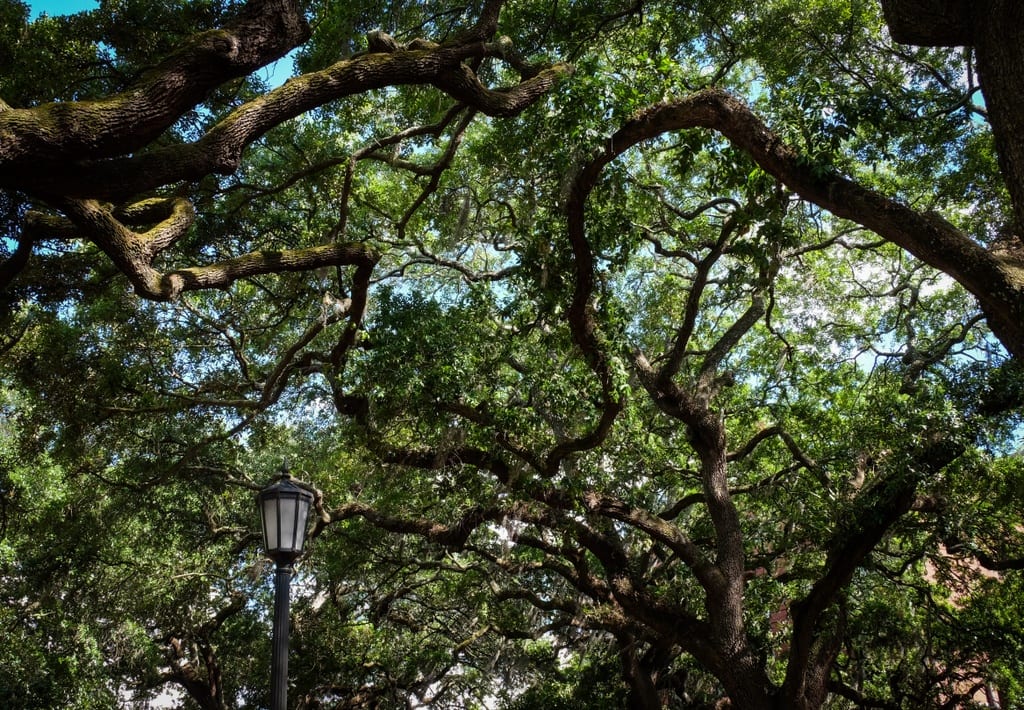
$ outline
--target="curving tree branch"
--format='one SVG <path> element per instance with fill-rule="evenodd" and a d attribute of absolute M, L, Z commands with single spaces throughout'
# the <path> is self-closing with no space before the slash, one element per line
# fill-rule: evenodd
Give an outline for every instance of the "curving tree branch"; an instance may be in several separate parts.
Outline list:
<path fill-rule="evenodd" d="M 826 545 L 827 553 L 826 569 L 803 598 L 792 603 L 793 630 L 786 675 L 781 695 L 795 704 L 810 706 L 824 701 L 827 686 L 825 678 L 809 678 L 806 671 L 810 667 L 828 668 L 839 650 L 832 635 L 822 629 L 827 613 L 837 601 L 855 572 L 897 521 L 914 506 L 918 484 L 929 475 L 936 473 L 960 456 L 964 450 L 962 445 L 940 436 L 938 440 L 918 451 L 903 471 L 897 471 L 860 495 L 856 502 L 863 515 L 851 515 L 851 524 L 838 531 Z"/>
<path fill-rule="evenodd" d="M 157 270 L 153 263 L 157 256 L 171 246 L 186 233 L 194 218 L 193 207 L 184 197 L 165 200 L 150 200 L 127 207 L 119 212 L 128 218 L 164 216 L 163 220 L 145 232 L 135 232 L 124 224 L 111 208 L 94 200 L 65 200 L 62 205 L 70 220 L 38 215 L 33 221 L 33 231 L 43 236 L 63 237 L 74 232 L 75 226 L 105 252 L 142 297 L 159 301 L 173 300 L 186 291 L 226 288 L 239 279 L 270 273 L 306 271 L 327 266 L 355 266 L 370 270 L 379 258 L 372 248 L 362 244 L 329 244 L 299 249 L 259 251 L 208 265 L 183 268 L 164 273 Z"/>
<path fill-rule="evenodd" d="M 29 169 L 40 162 L 57 164 L 84 159 L 99 159 L 138 150 L 162 133 L 185 113 L 203 100 L 213 89 L 230 80 L 241 77 L 279 58 L 309 37 L 309 29 L 297 0 L 249 0 L 234 19 L 221 28 L 197 34 L 183 44 L 180 49 L 164 59 L 121 93 L 97 101 L 52 103 L 33 108 L 10 108 L 0 112 L 0 172 L 4 186 L 16 186 L 18 169 Z"/>
<path fill-rule="evenodd" d="M 578 181 L 581 186 L 592 186 L 603 166 L 636 144 L 673 131 L 701 127 L 716 130 L 746 152 L 765 170 L 802 198 L 839 216 L 856 222 L 904 249 L 931 266 L 951 276 L 975 296 L 986 314 L 991 329 L 1013 355 L 1024 356 L 1024 265 L 1002 254 L 983 248 L 950 223 L 935 213 L 921 213 L 822 166 L 811 164 L 796 150 L 788 146 L 738 99 L 719 89 L 707 89 L 685 98 L 653 106 L 628 122 L 609 139 L 599 158 L 586 167 Z"/>
<path fill-rule="evenodd" d="M 235 108 L 193 142 L 156 145 L 154 141 L 215 88 L 273 61 L 310 36 L 299 3 L 294 0 L 251 0 L 222 28 L 197 34 L 122 92 L 96 101 L 67 102 L 0 110 L 0 188 L 24 192 L 62 211 L 69 220 L 38 214 L 26 222 L 20 250 L 0 268 L 0 284 L 7 285 L 25 268 L 28 247 L 44 232 L 46 238 L 89 238 L 127 275 L 139 296 L 167 301 L 188 290 L 223 288 L 240 278 L 266 273 L 364 263 L 375 258 L 362 247 L 329 245 L 301 250 L 257 252 L 217 264 L 182 268 L 163 274 L 152 265 L 155 256 L 175 244 L 191 227 L 195 210 L 182 198 L 155 198 L 123 206 L 136 198 L 214 174 L 232 174 L 240 165 L 246 148 L 274 127 L 333 100 L 390 86 L 419 85 L 436 87 L 470 109 L 492 116 L 513 116 L 533 104 L 573 69 L 567 64 L 529 65 L 516 53 L 509 38 L 493 39 L 503 1 L 487 1 L 475 26 L 445 45 L 418 39 L 401 46 L 380 32 L 370 38 L 371 51 L 340 61 L 320 71 L 302 75 Z M 486 58 L 509 64 L 522 79 L 508 87 L 486 87 L 472 67 Z M 156 225 L 137 233 L 128 225 L 142 221 Z"/>
<path fill-rule="evenodd" d="M 514 86 L 495 89 L 486 87 L 464 61 L 503 56 L 505 43 L 477 43 L 452 45 L 419 45 L 415 48 L 365 54 L 341 61 L 325 69 L 293 78 L 283 85 L 236 108 L 194 142 L 135 152 L 156 137 L 139 127 L 139 136 L 131 132 L 136 108 L 115 99 L 101 106 L 67 103 L 0 113 L 0 133 L 9 143 L 7 155 L 0 151 L 0 185 L 46 197 L 56 195 L 122 201 L 136 194 L 181 181 L 192 181 L 213 173 L 229 174 L 239 167 L 245 148 L 276 126 L 330 101 L 390 86 L 409 85 L 433 85 L 459 101 L 489 116 L 512 116 L 530 106 L 573 70 L 567 63 L 543 68 Z M 88 124 L 96 123 L 127 124 L 118 131 L 93 129 L 110 135 L 82 156 L 64 139 L 50 140 L 40 133 L 54 122 L 51 112 L 70 115 L 61 123 Z"/>

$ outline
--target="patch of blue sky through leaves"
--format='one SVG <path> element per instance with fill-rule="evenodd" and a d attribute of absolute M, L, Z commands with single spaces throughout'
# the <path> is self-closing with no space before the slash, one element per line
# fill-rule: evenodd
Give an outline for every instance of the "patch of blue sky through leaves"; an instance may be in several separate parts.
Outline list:
<path fill-rule="evenodd" d="M 98 9 L 100 0 L 31 0 L 27 3 L 30 8 L 30 20 L 34 20 L 43 13 L 51 17 Z M 266 80 L 269 87 L 273 88 L 283 83 L 291 74 L 293 63 L 293 55 L 291 53 L 261 70 L 261 76 Z"/>

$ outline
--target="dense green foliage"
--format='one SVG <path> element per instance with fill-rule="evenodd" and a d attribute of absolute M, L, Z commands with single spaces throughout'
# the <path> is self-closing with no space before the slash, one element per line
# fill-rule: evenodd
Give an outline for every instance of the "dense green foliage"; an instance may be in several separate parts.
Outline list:
<path fill-rule="evenodd" d="M 710 707 L 755 677 L 729 678 L 729 664 L 752 663 L 774 699 L 821 671 L 826 707 L 964 707 L 998 693 L 1004 708 L 1024 706 L 1024 630 L 1018 612 L 1024 564 L 1024 460 L 1017 453 L 1023 380 L 973 298 L 955 280 L 872 233 L 801 198 L 720 133 L 695 127 L 654 135 L 606 163 L 580 212 L 588 254 L 570 229 L 580 180 L 617 130 L 648 107 L 714 87 L 740 97 L 820 175 L 835 172 L 950 221 L 981 246 L 993 244 L 1013 219 L 968 51 L 894 45 L 873 1 L 651 2 L 517 0 L 502 9 L 499 31 L 533 61 L 570 60 L 575 72 L 520 115 L 491 119 L 427 86 L 393 86 L 332 101 L 274 128 L 248 149 L 238 170 L 171 187 L 196 205 L 196 224 L 164 259 L 214 263 L 253 252 L 355 242 L 378 255 L 367 286 L 353 267 L 262 274 L 162 303 L 139 299 L 100 248 L 83 239 L 44 239 L 0 303 L 0 707 L 126 707 L 171 691 L 184 708 L 258 708 L 268 704 L 270 564 L 261 557 L 253 494 L 284 462 L 322 493 L 310 544 L 294 583 L 291 698 L 298 707 Z M 231 18 L 235 3 L 101 1 L 95 12 L 30 21 L 22 2 L 0 0 L 0 96 L 12 107 L 94 98 L 118 90 L 187 36 Z M 480 13 L 479 2 L 317 2 L 305 3 L 313 34 L 294 56 L 295 72 L 312 72 L 366 49 L 366 33 L 379 27 L 402 42 L 453 38 Z M 220 87 L 156 141 L 181 144 L 268 87 L 264 71 Z M 729 602 L 710 567 L 728 568 L 733 540 L 743 553 L 734 576 L 743 594 L 730 659 L 722 651 Z M 13 260 L 23 216 L 40 198 L 5 190 L 0 256 Z M 500 84 L 508 66 L 486 59 L 478 72 Z M 365 287 L 366 313 L 350 312 Z"/>

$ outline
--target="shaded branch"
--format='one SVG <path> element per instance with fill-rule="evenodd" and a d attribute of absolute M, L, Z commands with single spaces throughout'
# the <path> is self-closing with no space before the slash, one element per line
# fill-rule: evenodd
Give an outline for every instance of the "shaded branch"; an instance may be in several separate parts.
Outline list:
<path fill-rule="evenodd" d="M 1024 300 L 1021 296 L 1022 267 L 984 249 L 936 213 L 919 213 L 898 202 L 842 176 L 827 166 L 813 164 L 766 127 L 741 101 L 720 89 L 707 89 L 685 98 L 652 106 L 627 123 L 610 138 L 597 158 L 586 166 L 573 188 L 585 195 L 593 187 L 603 166 L 635 145 L 672 131 L 701 127 L 716 130 L 753 158 L 758 165 L 800 196 L 840 217 L 852 220 L 906 250 L 922 261 L 954 278 L 977 298 L 988 318 L 990 327 L 1013 354 L 1024 354 Z"/>
<path fill-rule="evenodd" d="M 395 533 L 417 535 L 431 542 L 451 548 L 461 549 L 470 535 L 485 522 L 498 522 L 511 514 L 509 510 L 495 507 L 485 508 L 473 507 L 466 511 L 458 522 L 447 525 L 425 518 L 391 516 L 383 514 L 371 506 L 357 502 L 350 502 L 329 510 L 331 523 L 356 517 L 362 517 L 376 527 Z"/>
<path fill-rule="evenodd" d="M 717 591 L 722 582 L 718 575 L 718 571 L 706 558 L 702 550 L 690 540 L 685 533 L 666 519 L 629 505 L 609 495 L 588 491 L 582 497 L 585 505 L 590 511 L 628 524 L 646 533 L 653 539 L 663 544 L 680 558 L 694 573 L 706 589 Z"/>
<path fill-rule="evenodd" d="M 61 205 L 74 223 L 95 243 L 102 249 L 128 278 L 139 295 L 155 301 L 173 300 L 185 291 L 226 288 L 239 279 L 263 274 L 313 270 L 320 267 L 351 265 L 370 267 L 379 259 L 371 248 L 361 244 L 333 244 L 288 250 L 255 252 L 209 265 L 184 268 L 165 273 L 158 272 L 153 265 L 156 256 L 185 234 L 194 219 L 191 203 L 181 197 L 161 202 L 167 218 L 144 233 L 134 232 L 117 219 L 112 210 L 93 200 L 66 200 Z"/>
<path fill-rule="evenodd" d="M 194 143 L 162 147 L 123 157 L 115 145 L 108 149 L 109 158 L 74 162 L 54 156 L 52 165 L 45 152 L 29 165 L 16 165 L 0 158 L 0 186 L 13 187 L 41 195 L 63 195 L 118 200 L 176 182 L 196 180 L 211 173 L 230 174 L 239 167 L 244 149 L 277 125 L 331 101 L 389 86 L 410 85 L 433 85 L 464 104 L 491 116 L 512 116 L 524 110 L 547 92 L 558 81 L 572 71 L 567 64 L 554 64 L 513 86 L 497 89 L 486 88 L 463 60 L 501 55 L 500 47 L 483 43 L 466 45 L 436 45 L 430 48 L 368 54 L 343 60 L 323 70 L 296 77 L 277 88 L 236 108 Z M 0 113 L 0 131 L 18 129 L 3 126 L 5 113 Z M 76 104 L 61 104 L 67 112 L 76 110 Z"/>
<path fill-rule="evenodd" d="M 0 293 L 4 292 L 24 269 L 28 264 L 31 256 L 33 244 L 30 238 L 24 235 L 18 239 L 17 246 L 9 258 L 0 263 Z"/>
<path fill-rule="evenodd" d="M 846 517 L 848 524 L 841 527 L 827 544 L 826 569 L 803 598 L 792 603 L 793 631 L 786 676 L 782 690 L 784 698 L 800 698 L 806 691 L 807 675 L 804 670 L 811 664 L 826 668 L 830 659 L 815 658 L 819 654 L 830 655 L 838 652 L 829 635 L 822 633 L 821 626 L 826 614 L 849 583 L 853 575 L 893 526 L 915 503 L 917 486 L 926 476 L 937 472 L 960 456 L 964 445 L 945 439 L 940 439 L 915 454 L 904 469 L 884 479 L 860 495 L 856 501 L 858 511 Z"/>

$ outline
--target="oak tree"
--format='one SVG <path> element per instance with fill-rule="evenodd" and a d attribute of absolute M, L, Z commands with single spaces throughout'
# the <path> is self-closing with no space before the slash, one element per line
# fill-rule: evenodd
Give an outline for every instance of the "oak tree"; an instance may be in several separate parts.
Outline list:
<path fill-rule="evenodd" d="M 251 495 L 285 458 L 321 493 L 294 604 L 293 693 L 300 707 L 703 707 L 727 700 L 736 708 L 899 707 L 1018 701 L 1023 635 L 1012 605 L 1020 583 L 1021 462 L 1014 452 L 1021 400 L 1023 207 L 1015 119 L 1018 13 L 1012 2 L 701 2 L 481 3 L 105 2 L 86 14 L 30 20 L 22 2 L 5 1 L 0 98 L 0 175 L 4 212 L 0 289 L 3 293 L 0 580 L 12 642 L 0 657 L 0 698 L 22 708 L 143 701 L 171 687 L 195 708 L 259 707 L 266 699 L 268 564 L 260 561 Z M 263 72 L 273 61 L 295 65 L 284 83 Z"/>

